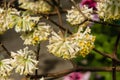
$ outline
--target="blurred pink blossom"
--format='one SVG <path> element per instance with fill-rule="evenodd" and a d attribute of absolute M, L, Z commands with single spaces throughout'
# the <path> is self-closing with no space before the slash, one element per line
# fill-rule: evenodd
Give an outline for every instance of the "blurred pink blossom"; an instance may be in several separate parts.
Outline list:
<path fill-rule="evenodd" d="M 90 8 L 93 8 L 93 10 L 97 10 L 96 6 L 97 4 L 97 2 L 93 0 L 82 0 L 80 3 L 80 7 L 81 7 L 85 5 L 86 5 Z M 95 13 L 90 14 L 93 16 L 92 19 L 94 21 L 100 21 L 100 20 L 97 14 Z M 88 27 L 90 27 L 94 25 L 94 22 L 90 22 L 92 23 L 88 24 Z"/>
<path fill-rule="evenodd" d="M 98 14 L 92 14 L 93 16 L 92 20 L 96 21 L 100 21 L 99 16 L 98 18 Z"/>
<path fill-rule="evenodd" d="M 97 2 L 93 0 L 82 0 L 80 4 L 80 6 L 87 5 L 89 8 L 93 8 L 93 10 L 98 10 L 96 8 Z"/>
<path fill-rule="evenodd" d="M 99 16 L 96 14 L 90 14 L 93 16 L 92 19 L 94 21 L 100 21 Z M 92 23 L 88 24 L 88 27 L 90 27 L 94 25 L 94 22 L 90 22 Z"/>
<path fill-rule="evenodd" d="M 80 72 L 74 72 L 72 73 L 71 73 L 64 77 L 64 80 L 89 80 L 91 73 L 91 72 L 82 73 Z"/>

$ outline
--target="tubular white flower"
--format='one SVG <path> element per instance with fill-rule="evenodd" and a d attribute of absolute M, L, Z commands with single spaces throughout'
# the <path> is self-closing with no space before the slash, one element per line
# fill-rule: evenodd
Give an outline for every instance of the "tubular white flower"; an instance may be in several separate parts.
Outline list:
<path fill-rule="evenodd" d="M 38 61 L 36 61 L 36 59 L 35 52 L 31 50 L 28 50 L 28 47 L 24 48 L 23 50 L 19 49 L 21 50 L 17 51 L 17 53 L 11 52 L 11 56 L 13 57 L 12 66 L 16 67 L 15 71 L 18 73 L 20 73 L 22 75 L 23 74 L 27 75 L 28 74 L 33 73 L 34 70 L 38 68 L 36 67 L 38 63 Z"/>
<path fill-rule="evenodd" d="M 23 13 L 22 17 L 20 16 L 16 16 L 14 17 L 15 27 L 15 31 L 18 32 L 24 32 L 33 31 L 31 30 L 35 27 L 36 23 L 37 21 L 38 23 L 39 17 L 32 17 L 29 15 L 24 15 Z"/>
<path fill-rule="evenodd" d="M 113 20 L 120 19 L 120 7 L 119 3 L 120 5 L 120 0 L 102 0 L 98 2 L 97 5 L 97 12 L 100 18 L 104 19 L 105 21 L 108 20 Z"/>
<path fill-rule="evenodd" d="M 29 45 L 35 45 L 39 43 L 41 42 L 39 41 L 47 40 L 49 35 L 50 35 L 51 29 L 50 31 L 50 26 L 45 24 L 46 23 L 42 22 L 41 23 L 40 22 L 36 28 L 34 28 L 33 32 L 25 33 L 21 35 L 21 37 L 24 41 L 24 44 Z"/>
<path fill-rule="evenodd" d="M 52 34 L 52 35 L 49 40 L 49 45 L 46 47 L 48 47 L 48 51 L 56 56 L 61 57 L 67 59 L 75 57 L 75 53 L 79 51 L 79 49 L 76 45 L 75 47 L 75 44 L 70 42 L 68 38 L 64 37 L 59 31 L 59 34 L 58 34 L 53 31 Z"/>
<path fill-rule="evenodd" d="M 9 78 L 7 77 L 11 75 L 10 74 L 13 69 L 13 67 L 11 65 L 11 59 L 4 59 L 0 61 L 0 80 L 7 80 Z"/>
<path fill-rule="evenodd" d="M 71 25 L 75 25 L 79 24 L 85 20 L 85 17 L 81 14 L 77 8 L 73 7 L 72 8 L 71 10 L 68 10 L 68 14 L 66 15 L 67 19 L 67 20 Z M 90 14 L 94 12 L 93 11 L 92 8 L 88 8 L 88 7 L 84 5 L 85 6 L 80 7 L 81 10 L 83 14 L 87 17 L 92 19 L 93 15 Z M 85 27 L 90 23 L 88 22 L 85 23 L 81 26 L 85 26 Z"/>
<path fill-rule="evenodd" d="M 20 2 L 18 2 L 23 4 L 19 7 L 23 7 L 22 8 L 30 10 L 36 12 L 42 13 L 46 13 L 50 11 L 51 11 L 51 7 L 48 3 L 43 0 L 39 0 L 34 2 L 26 0 L 22 1 L 24 0 L 20 0 Z"/>
<path fill-rule="evenodd" d="M 11 28 L 13 28 L 14 24 L 13 17 L 15 15 L 12 15 L 17 13 L 18 12 L 14 9 L 8 8 L 7 10 L 0 8 L 0 34 L 2 34 L 7 30 Z"/>
<path fill-rule="evenodd" d="M 78 55 L 82 55 L 84 58 L 91 50 L 92 48 L 93 50 L 95 37 L 89 34 L 90 33 L 90 29 L 88 28 L 83 32 L 82 28 L 80 28 L 77 33 L 75 33 L 72 35 L 68 37 L 65 37 L 59 33 L 60 34 L 58 34 L 53 31 L 52 34 L 52 35 L 49 39 L 49 45 L 46 47 L 48 47 L 48 51 L 56 56 L 61 57 L 65 59 L 69 59 L 77 57 Z"/>

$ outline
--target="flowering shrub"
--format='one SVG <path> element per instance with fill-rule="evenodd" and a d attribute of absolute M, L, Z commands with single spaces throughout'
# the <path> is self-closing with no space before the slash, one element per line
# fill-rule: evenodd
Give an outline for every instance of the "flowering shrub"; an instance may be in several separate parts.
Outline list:
<path fill-rule="evenodd" d="M 93 50 L 99 53 L 104 56 L 112 59 L 113 63 L 112 69 L 114 73 L 113 67 L 117 68 L 115 63 L 118 62 L 120 63 L 120 60 L 118 59 L 116 54 L 119 41 L 119 36 L 118 34 L 118 39 L 116 41 L 115 50 L 112 55 L 102 53 L 96 49 L 95 48 L 95 41 L 96 37 L 91 30 L 95 23 L 97 23 L 105 25 L 115 26 L 119 27 L 120 25 L 113 24 L 117 21 L 119 22 L 120 16 L 120 7 L 119 9 L 120 1 L 118 0 L 98 0 L 100 1 L 94 0 L 81 0 L 81 2 L 77 3 L 73 0 L 69 1 L 73 4 L 71 8 L 72 9 L 67 10 L 67 11 L 63 9 L 60 0 L 10 0 L 7 2 L 1 3 L 0 8 L 0 35 L 2 35 L 9 29 L 14 28 L 14 30 L 18 33 L 20 33 L 20 37 L 24 42 L 23 44 L 27 46 L 23 49 L 21 49 L 16 52 L 12 52 L 10 53 L 4 46 L 0 41 L 1 45 L 4 49 L 9 54 L 10 58 L 0 60 L 0 80 L 6 80 L 10 79 L 11 74 L 13 70 L 21 75 L 25 75 L 26 76 L 28 80 L 31 78 L 35 78 L 35 80 L 40 77 L 40 80 L 43 80 L 50 76 L 49 75 L 45 75 L 43 74 L 39 76 L 37 70 L 38 69 L 39 69 L 38 65 L 39 61 L 40 45 L 42 41 L 48 41 L 48 44 L 46 45 L 47 49 L 48 52 L 53 54 L 54 56 L 68 60 L 74 60 L 80 58 L 78 57 L 82 57 L 84 58 Z M 83 73 L 77 72 L 73 72 L 73 71 L 80 70 L 78 66 L 74 65 L 75 67 L 76 68 L 65 73 L 61 73 L 60 76 L 64 74 L 65 75 L 69 73 L 70 74 L 65 77 L 64 80 L 89 80 L 90 74 L 90 72 Z M 62 12 L 66 12 L 66 20 L 69 24 L 68 25 L 70 26 L 74 26 L 71 31 L 63 27 L 62 20 Z M 51 19 L 51 15 L 56 15 L 57 13 L 59 20 L 59 24 Z M 29 50 L 28 45 L 37 46 L 37 51 L 31 50 Z M 58 32 L 52 27 L 56 24 L 59 28 Z M 52 25 L 47 23 L 44 19 L 54 24 Z M 82 61 L 85 65 L 90 61 Z M 51 76 L 56 78 L 56 75 Z M 73 73 L 70 73 L 72 71 Z M 97 69 L 100 70 L 102 69 Z"/>

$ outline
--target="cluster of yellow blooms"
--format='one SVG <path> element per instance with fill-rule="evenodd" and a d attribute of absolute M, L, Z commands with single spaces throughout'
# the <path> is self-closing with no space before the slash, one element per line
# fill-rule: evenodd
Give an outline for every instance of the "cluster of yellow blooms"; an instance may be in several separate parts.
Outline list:
<path fill-rule="evenodd" d="M 100 18 L 104 19 L 105 21 L 110 20 L 120 19 L 120 0 L 100 0 L 97 4 L 97 12 Z"/>
<path fill-rule="evenodd" d="M 74 33 L 73 35 L 66 37 L 61 33 L 58 34 L 54 32 L 52 32 L 52 35 L 49 39 L 49 45 L 46 47 L 48 47 L 48 51 L 56 56 L 61 57 L 65 59 L 69 59 L 74 58 L 80 55 L 82 55 L 84 57 L 93 49 L 94 45 L 95 37 L 91 35 L 90 34 L 90 30 L 88 26 L 85 30 L 84 32 L 83 29 L 80 27 L 77 33 Z"/>
<path fill-rule="evenodd" d="M 19 3 L 22 5 L 20 7 L 25 9 L 30 10 L 34 12 L 42 13 L 46 13 L 51 11 L 51 7 L 47 2 L 43 0 L 39 0 L 34 2 L 27 0 L 19 0 Z"/>
<path fill-rule="evenodd" d="M 78 31 L 76 34 L 73 34 L 74 38 L 73 36 L 73 40 L 77 41 L 78 45 L 80 48 L 80 50 L 78 54 L 76 55 L 82 55 L 84 58 L 94 47 L 95 36 L 90 35 L 91 32 L 88 26 L 85 31 L 83 32 L 85 33 L 80 33 L 82 32 L 82 28 L 79 30 Z"/>

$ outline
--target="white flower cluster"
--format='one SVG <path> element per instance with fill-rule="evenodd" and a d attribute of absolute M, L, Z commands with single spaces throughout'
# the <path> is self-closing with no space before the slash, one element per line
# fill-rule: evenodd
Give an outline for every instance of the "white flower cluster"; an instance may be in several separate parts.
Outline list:
<path fill-rule="evenodd" d="M 58 34 L 54 32 L 52 32 L 52 35 L 49 40 L 49 45 L 46 47 L 48 47 L 48 51 L 58 57 L 61 57 L 66 59 L 67 58 L 71 58 L 75 57 L 75 55 L 79 50 L 78 46 L 77 46 L 68 39 L 70 38 L 64 37 L 59 31 L 59 34 Z"/>
<path fill-rule="evenodd" d="M 104 19 L 106 21 L 107 20 L 111 20 L 120 19 L 120 0 L 102 0 L 98 2 L 97 5 L 97 12 L 100 18 Z"/>
<path fill-rule="evenodd" d="M 77 8 L 73 7 L 72 8 L 71 10 L 68 10 L 68 14 L 67 15 L 66 14 L 67 20 L 71 25 L 75 25 L 79 24 L 85 20 L 85 17 L 81 14 Z M 90 14 L 93 13 L 93 9 L 92 8 L 88 8 L 88 7 L 84 5 L 85 6 L 80 7 L 81 12 L 88 18 L 92 18 L 94 16 Z M 90 22 L 88 22 L 87 22 L 82 25 L 86 27 L 89 23 Z"/>
<path fill-rule="evenodd" d="M 36 67 L 38 63 L 38 61 L 36 61 L 36 59 L 35 52 L 31 50 L 28 50 L 28 47 L 24 48 L 23 50 L 19 49 L 21 50 L 17 51 L 17 53 L 13 52 L 11 52 L 11 56 L 13 57 L 12 64 L 12 66 L 16 68 L 15 70 L 16 72 L 22 74 L 20 75 L 25 74 L 26 75 L 30 73 L 33 73 L 34 70 L 38 68 Z"/>
<path fill-rule="evenodd" d="M 38 22 L 39 21 L 39 17 L 32 17 L 29 15 L 18 16 L 20 15 L 17 16 L 17 14 L 14 18 L 15 30 L 17 32 L 25 32 L 32 31 L 32 30 L 35 26 L 37 21 Z"/>
<path fill-rule="evenodd" d="M 48 47 L 48 51 L 56 56 L 61 57 L 65 59 L 69 59 L 77 57 L 78 55 L 82 55 L 83 57 L 87 55 L 91 50 L 92 48 L 93 50 L 94 45 L 95 37 L 91 35 L 90 34 L 90 29 L 88 28 L 84 31 L 83 32 L 82 28 L 80 28 L 77 33 L 75 33 L 72 35 L 68 37 L 63 36 L 61 33 L 58 34 L 54 32 L 52 32 L 52 35 L 49 40 L 49 45 L 46 47 Z"/>
<path fill-rule="evenodd" d="M 13 58 L 8 59 L 4 59 L 0 61 L 0 80 L 13 80 L 9 78 L 11 77 L 10 76 L 13 69 L 14 69 L 14 67 L 16 72 L 21 74 L 22 75 L 26 75 L 32 73 L 33 73 L 34 70 L 38 68 L 37 67 L 38 61 L 36 59 L 36 55 L 34 51 L 28 49 L 28 47 L 25 47 L 22 51 L 21 48 L 18 52 L 17 50 L 17 53 L 13 52 L 11 52 L 11 57 Z"/>
<path fill-rule="evenodd" d="M 47 2 L 43 0 L 39 0 L 34 2 L 26 0 L 22 1 L 24 0 L 21 0 L 18 2 L 23 4 L 19 7 L 23 7 L 22 8 L 30 10 L 35 12 L 42 13 L 46 13 L 50 11 L 51 11 L 51 7 Z"/>
<path fill-rule="evenodd" d="M 24 41 L 24 44 L 29 45 L 36 45 L 37 44 L 41 42 L 39 41 L 47 40 L 49 35 L 50 35 L 51 29 L 50 31 L 50 26 L 45 24 L 44 22 L 40 22 L 37 26 L 38 27 L 34 28 L 34 30 L 32 32 L 24 33 L 21 35 L 21 37 Z"/>
<path fill-rule="evenodd" d="M 38 21 L 39 21 L 40 17 L 34 17 L 27 14 L 20 12 L 22 13 L 19 12 L 15 9 L 13 9 L 9 8 L 5 10 L 5 9 L 0 8 L 0 34 L 2 34 L 7 30 L 11 28 L 15 27 L 15 31 L 18 32 L 27 32 L 32 30 L 35 26 Z"/>
<path fill-rule="evenodd" d="M 8 76 L 10 76 L 10 74 L 13 69 L 13 67 L 11 65 L 11 59 L 4 59 L 0 61 L 0 80 L 8 80 Z"/>
<path fill-rule="evenodd" d="M 14 9 L 11 9 L 11 8 L 4 10 L 6 9 L 0 8 L 0 34 L 2 34 L 7 30 L 11 28 L 13 28 L 14 24 L 13 23 L 14 19 L 13 21 L 13 15 L 11 14 L 16 14 L 18 12 Z"/>

